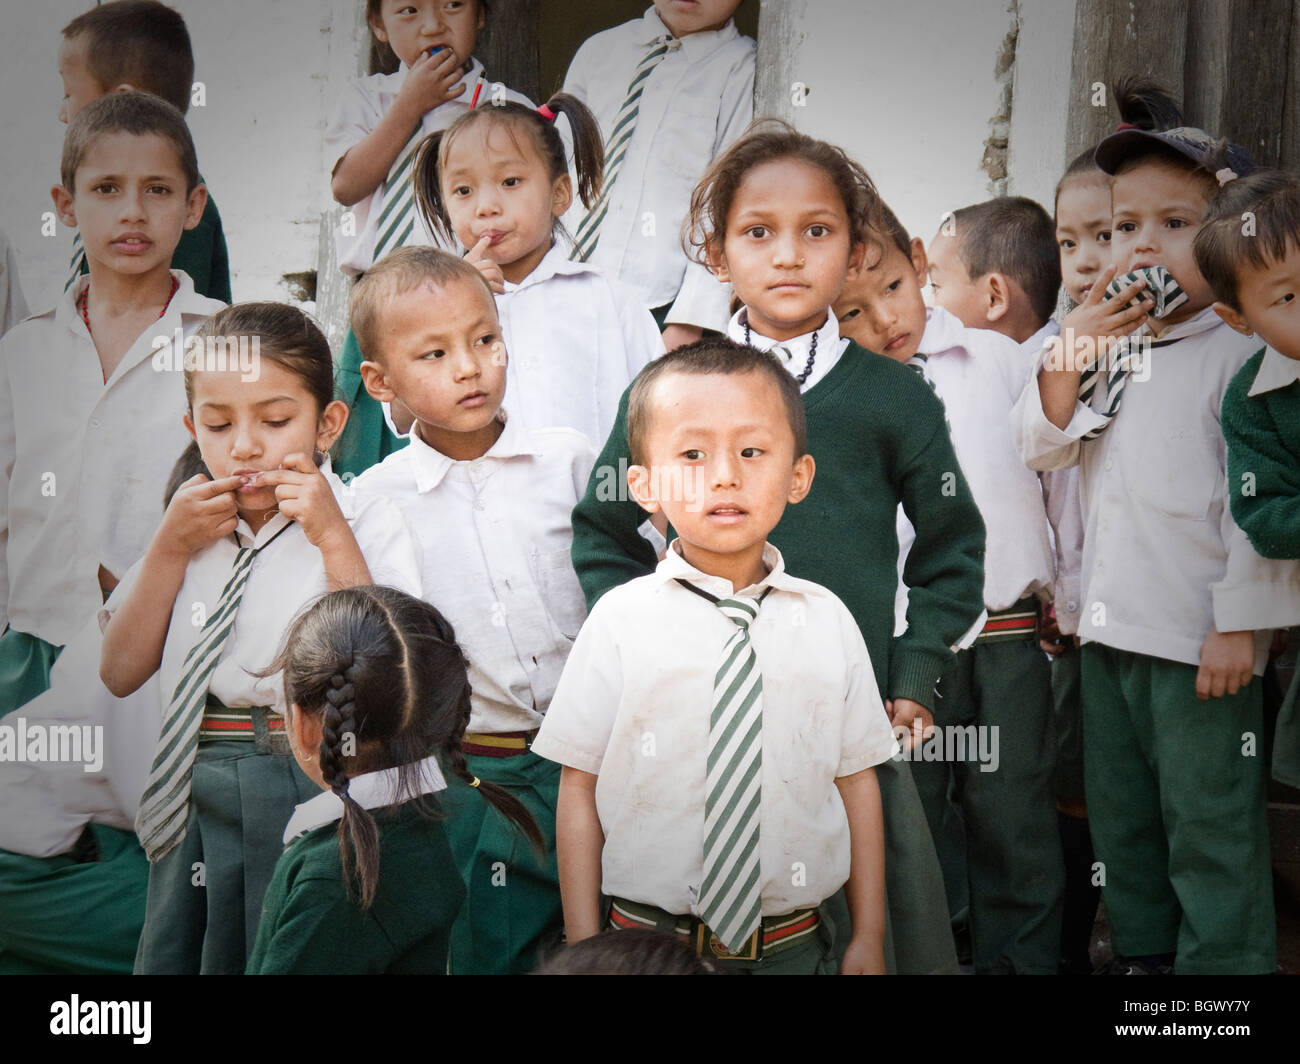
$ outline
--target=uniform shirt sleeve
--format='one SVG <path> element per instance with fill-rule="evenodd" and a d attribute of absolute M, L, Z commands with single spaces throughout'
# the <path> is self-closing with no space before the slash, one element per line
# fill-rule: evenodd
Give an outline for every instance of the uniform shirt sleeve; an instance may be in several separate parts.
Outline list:
<path fill-rule="evenodd" d="M 331 177 L 343 155 L 376 128 L 382 116 L 377 99 L 367 88 L 366 82 L 370 79 L 355 79 L 346 87 L 324 136 L 324 157 L 330 161 L 330 171 Z"/>
<path fill-rule="evenodd" d="M 0 336 L 28 315 L 28 308 L 22 292 L 15 254 L 4 233 L 0 230 Z"/>
<path fill-rule="evenodd" d="M 893 756 L 898 748 L 877 684 L 867 649 L 859 628 L 846 608 L 841 605 L 840 632 L 849 663 L 841 737 L 841 759 L 836 772 L 837 778 L 851 775 L 881 763 Z"/>
<path fill-rule="evenodd" d="M 1065 429 L 1058 428 L 1044 414 L 1038 376 L 1046 350 L 1038 358 L 1011 413 L 1012 435 L 1018 453 L 1029 468 L 1039 472 L 1067 468 L 1079 463 L 1082 437 L 1106 422 L 1104 418 L 1077 400 L 1074 415 Z"/>
<path fill-rule="evenodd" d="M 417 538 L 407 519 L 398 506 L 387 498 L 359 493 L 355 501 L 356 516 L 352 521 L 353 532 L 367 564 L 373 584 L 393 587 L 415 597 L 422 596 L 421 553 Z"/>

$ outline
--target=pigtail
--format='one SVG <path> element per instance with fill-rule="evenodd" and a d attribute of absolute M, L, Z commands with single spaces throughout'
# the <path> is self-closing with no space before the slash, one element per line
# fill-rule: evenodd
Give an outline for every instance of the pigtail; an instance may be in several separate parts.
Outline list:
<path fill-rule="evenodd" d="M 343 802 L 344 808 L 337 832 L 345 884 L 357 883 L 362 908 L 370 908 L 377 890 L 380 856 L 378 832 L 374 819 L 350 794 L 350 780 L 343 747 L 350 737 L 354 751 L 357 743 L 356 696 L 355 683 L 362 671 L 358 664 L 352 662 L 331 677 L 322 714 L 322 737 L 319 754 L 322 779 Z"/>
<path fill-rule="evenodd" d="M 599 197 L 603 183 L 605 154 L 599 123 L 592 112 L 578 97 L 561 91 L 551 97 L 537 112 L 547 121 L 553 123 L 553 117 L 546 119 L 546 111 L 553 116 L 563 114 L 568 120 L 572 136 L 574 165 L 578 181 L 575 191 L 586 208 L 592 207 Z M 553 134 L 559 140 L 558 131 Z"/>
<path fill-rule="evenodd" d="M 1141 76 L 1131 75 L 1119 78 L 1113 85 L 1113 94 L 1123 124 L 1145 131 L 1161 131 L 1183 126 L 1184 120 L 1177 102 L 1154 80 Z"/>
<path fill-rule="evenodd" d="M 440 158 L 446 130 L 438 130 L 426 137 L 420 145 L 411 175 L 417 209 L 428 231 L 443 238 L 449 244 L 454 240 L 454 234 L 442 195 L 439 178 Z"/>

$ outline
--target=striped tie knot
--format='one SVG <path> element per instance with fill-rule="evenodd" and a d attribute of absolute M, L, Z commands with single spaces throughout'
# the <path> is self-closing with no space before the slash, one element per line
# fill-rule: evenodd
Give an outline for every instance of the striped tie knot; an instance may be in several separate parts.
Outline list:
<path fill-rule="evenodd" d="M 716 605 L 720 611 L 738 626 L 741 631 L 747 633 L 750 625 L 757 615 L 758 609 L 753 600 L 741 598 L 720 599 Z"/>

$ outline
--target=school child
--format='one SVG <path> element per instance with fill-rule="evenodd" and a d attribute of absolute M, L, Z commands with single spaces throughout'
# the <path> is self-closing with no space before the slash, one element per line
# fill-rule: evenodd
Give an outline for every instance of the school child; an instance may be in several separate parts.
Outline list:
<path fill-rule="evenodd" d="M 975 972 L 1056 973 L 1060 929 L 1061 861 L 1054 830 L 1051 668 L 1038 647 L 1038 619 L 1056 572 L 1039 478 L 1018 459 L 1010 434 L 1009 414 L 1028 374 L 1029 360 L 1017 342 L 988 328 L 969 328 L 941 306 L 927 310 L 923 296 L 928 260 L 920 239 L 912 240 L 887 207 L 883 209 L 887 242 L 877 264 L 848 285 L 835 310 L 860 344 L 906 362 L 931 386 L 944 405 L 953 445 L 987 529 L 984 575 L 985 621 L 960 647 L 940 678 L 933 723 L 941 729 L 987 729 L 999 739 L 999 764 L 992 772 L 971 751 L 957 762 L 917 757 L 911 765 L 947 878 L 949 910 L 960 940 L 968 933 Z M 1001 303 L 999 319 L 1029 320 L 1017 305 L 1025 283 L 995 260 L 981 260 L 982 308 L 993 293 Z M 900 513 L 900 595 L 896 631 L 905 632 L 911 524 Z M 998 243 L 983 228 L 1007 212 L 977 212 L 958 227 L 969 245 Z M 954 831 L 951 803 L 956 803 L 961 829 Z"/>
<path fill-rule="evenodd" d="M 914 720 L 928 724 L 936 680 L 952 656 L 951 648 L 982 612 L 983 525 L 958 464 L 938 401 L 915 373 L 841 338 L 831 306 L 877 240 L 879 199 L 868 175 L 838 149 L 775 123 L 758 127 L 716 160 L 692 198 L 693 246 L 723 280 L 733 284 L 744 305 L 728 325 L 731 338 L 777 354 L 801 386 L 808 420 L 809 451 L 819 462 L 818 486 L 806 503 L 787 512 L 768 538 L 784 555 L 789 573 L 824 585 L 843 600 L 860 627 L 894 725 L 910 737 Z M 956 967 L 941 876 L 917 792 L 907 766 L 892 761 L 877 765 L 888 845 L 889 967 L 900 972 L 948 971 Z M 627 461 L 625 399 L 584 496 L 574 511 L 574 562 L 590 605 L 612 587 L 653 570 L 658 559 L 651 544 L 637 532 L 643 513 L 608 476 Z M 908 561 L 909 631 L 895 642 L 892 637 L 897 551 L 896 512 L 900 502 L 918 533 Z"/>
<path fill-rule="evenodd" d="M 448 836 L 469 894 L 452 936 L 450 963 L 452 974 L 530 972 L 560 929 L 560 904 L 554 849 L 559 768 L 529 751 L 585 614 L 583 597 L 570 560 L 570 513 L 592 468 L 593 449 L 584 435 L 567 428 L 534 429 L 502 409 L 508 362 L 489 285 L 475 266 L 458 256 L 433 248 L 404 248 L 378 262 L 353 291 L 351 324 L 369 358 L 362 366 L 368 392 L 378 401 L 400 400 L 415 418 L 409 445 L 356 479 L 357 487 L 393 500 L 419 535 L 424 594 L 454 626 L 469 661 L 473 708 L 462 746 L 472 776 L 501 787 L 522 803 L 539 828 L 545 845 L 536 852 L 516 829 L 463 784 L 453 783 L 445 797 Z"/>
<path fill-rule="evenodd" d="M 145 920 L 135 966 L 139 973 L 242 973 L 286 825 L 295 804 L 313 789 L 287 754 L 280 686 L 264 670 L 290 621 L 303 605 L 325 591 L 375 582 L 420 589 L 413 538 L 393 505 L 342 485 L 323 458 L 346 420 L 346 407 L 334 398 L 330 349 L 321 332 L 297 309 L 273 302 L 230 307 L 208 319 L 198 335 L 232 344 L 258 343 L 255 372 L 197 356 L 185 371 L 186 425 L 212 477 L 196 475 L 175 494 L 148 549 L 108 602 L 99 675 L 118 698 L 156 682 L 164 708 L 157 749 L 136 817 L 136 831 L 150 862 Z"/>
<path fill-rule="evenodd" d="M 183 398 L 181 374 L 154 368 L 220 304 L 195 293 L 189 276 L 168 266 L 183 229 L 197 225 L 205 202 L 189 131 L 180 113 L 168 103 L 144 93 L 122 92 L 88 104 L 69 125 L 54 203 L 63 223 L 80 229 L 92 271 L 53 306 L 11 330 L 0 344 L 0 626 L 0 717 L 19 707 L 49 686 L 49 671 L 60 649 L 103 603 L 103 597 L 144 550 L 161 516 L 160 490 L 186 436 L 175 415 Z"/>
<path fill-rule="evenodd" d="M 181 14 L 156 0 L 110 0 L 74 18 L 63 30 L 58 65 L 65 92 L 59 112 L 60 121 L 70 123 L 85 106 L 106 94 L 126 90 L 139 90 L 161 97 L 185 115 L 192 99 L 195 66 L 188 32 Z M 195 292 L 227 304 L 232 300 L 228 256 L 221 219 L 214 200 L 209 194 L 197 224 L 185 230 L 172 255 L 171 267 L 190 276 Z M 82 235 L 74 227 L 73 249 L 66 288 L 73 288 L 80 277 L 88 272 L 89 263 Z"/>
<path fill-rule="evenodd" d="M 756 44 L 731 21 L 740 0 L 706 0 L 688 5 L 669 0 L 656 0 L 642 17 L 593 35 L 578 50 L 565 77 L 564 91 L 578 97 L 596 113 L 605 144 L 606 176 L 601 197 L 584 210 L 575 205 L 565 222 L 574 238 L 573 256 L 628 284 L 651 311 L 669 349 L 699 337 L 702 329 L 724 331 L 730 314 L 730 291 L 684 253 L 678 238 L 692 191 L 709 163 L 745 132 L 752 119 Z"/>
<path fill-rule="evenodd" d="M 1019 451 L 1033 469 L 1079 466 L 1085 521 L 1081 612 L 1084 767 L 1089 819 L 1116 956 L 1108 972 L 1270 973 L 1276 962 L 1263 768 L 1242 737 L 1262 734 L 1260 683 L 1270 633 L 1256 598 L 1257 585 L 1274 577 L 1229 514 L 1219 407 L 1228 383 L 1256 347 L 1226 326 L 1210 307 L 1213 297 L 1193 258 L 1193 240 L 1218 184 L 1210 136 L 1192 127 L 1163 128 L 1159 118 L 1167 98 L 1128 80 L 1115 88 L 1125 128 L 1100 142 L 1094 159 L 1111 178 L 1112 265 L 1098 277 L 1086 300 L 1063 321 L 1061 340 L 1043 356 L 1012 416 Z M 1174 282 L 1152 285 L 1134 269 L 1161 267 Z M 1148 327 L 1155 336 L 1113 347 L 1108 341 Z M 1234 146 L 1228 163 L 1239 173 L 1251 167 L 1247 153 Z"/>
<path fill-rule="evenodd" d="M 1297 328 L 1295 288 L 1300 281 L 1300 179 L 1291 173 L 1262 171 L 1225 182 L 1193 246 L 1198 267 L 1215 294 L 1214 309 L 1230 327 L 1262 344 L 1232 379 L 1223 400 L 1222 417 L 1227 446 L 1229 498 L 1233 517 L 1262 557 L 1295 561 L 1300 555 L 1300 332 Z M 1291 684 L 1278 716 L 1273 746 L 1272 775 L 1287 786 L 1300 787 L 1300 672 Z M 1292 565 L 1290 579 L 1259 594 L 1258 606 L 1275 605 L 1281 613 L 1271 621 L 1279 626 L 1298 624 L 1300 567 Z M 1248 215 L 1255 221 L 1249 236 L 1244 233 L 1242 219 Z"/>
<path fill-rule="evenodd" d="M 557 831 L 567 941 L 576 942 L 610 928 L 652 927 L 684 935 L 722 968 L 752 974 L 830 974 L 833 929 L 823 925 L 819 907 L 844 886 L 852 925 L 842 964 L 845 974 L 885 973 L 885 847 L 880 793 L 873 768 L 898 750 L 860 631 L 845 605 L 825 588 L 787 575 L 780 552 L 766 541 L 787 506 L 807 497 L 814 474 L 799 387 L 777 356 L 716 337 L 669 353 L 637 378 L 628 399 L 629 490 L 647 513 L 662 511 L 678 534 L 654 572 L 606 592 L 579 634 L 534 751 L 563 765 Z M 607 917 L 601 913 L 602 894 L 612 901 Z"/>
<path fill-rule="evenodd" d="M 252 974 L 444 974 L 449 933 L 465 894 L 435 802 L 447 785 L 438 759 L 540 844 L 535 827 L 511 795 L 470 775 L 460 746 L 472 704 L 465 662 L 451 626 L 434 607 L 393 588 L 358 587 L 327 594 L 295 622 L 272 669 L 283 672 L 288 736 L 298 767 L 323 791 L 298 806 L 283 833 L 286 846 L 269 887 L 248 971 Z"/>
<path fill-rule="evenodd" d="M 595 444 L 602 442 L 613 424 L 620 395 L 644 365 L 664 351 L 653 317 L 630 290 L 588 263 L 570 260 L 556 233 L 574 195 L 562 141 L 554 123 L 563 114 L 572 132 L 578 188 L 584 202 L 594 202 L 601 183 L 601 141 L 594 117 L 578 99 L 559 93 L 538 109 L 510 102 L 472 110 L 427 139 L 416 166 L 415 195 L 427 225 L 445 241 L 457 240 L 471 250 L 468 257 L 499 290 L 497 305 L 504 344 L 511 355 L 506 372 L 512 413 L 534 427 L 562 426 L 582 432 Z"/>
<path fill-rule="evenodd" d="M 488 83 L 482 64 L 472 54 L 489 10 L 486 0 L 467 0 L 453 5 L 443 0 L 366 0 L 365 13 L 373 48 L 372 74 L 353 81 L 344 92 L 325 135 L 325 155 L 333 161 L 330 186 L 335 200 L 347 209 L 339 230 L 338 265 L 345 274 L 358 277 L 389 252 L 406 245 L 437 244 L 437 238 L 423 228 L 417 215 L 410 178 L 418 146 L 428 134 L 445 128 L 473 106 L 514 101 L 532 107 L 530 100 L 498 83 Z M 335 455 L 338 472 L 357 474 L 406 443 L 386 425 L 382 409 L 366 393 L 359 368 L 364 356 L 350 330 L 339 355 L 338 386 L 352 413 Z"/>

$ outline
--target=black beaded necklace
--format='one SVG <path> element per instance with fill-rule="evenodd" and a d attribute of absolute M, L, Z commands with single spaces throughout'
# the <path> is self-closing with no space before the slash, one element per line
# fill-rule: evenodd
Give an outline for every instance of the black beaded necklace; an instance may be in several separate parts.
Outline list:
<path fill-rule="evenodd" d="M 818 332 L 814 331 L 812 335 L 807 362 L 802 372 L 794 377 L 801 387 L 810 375 L 814 365 L 817 350 Z M 746 345 L 751 346 L 751 333 L 748 321 L 744 325 L 744 337 Z"/>

